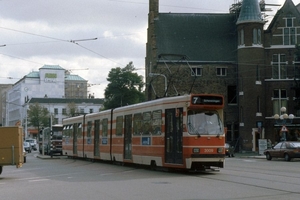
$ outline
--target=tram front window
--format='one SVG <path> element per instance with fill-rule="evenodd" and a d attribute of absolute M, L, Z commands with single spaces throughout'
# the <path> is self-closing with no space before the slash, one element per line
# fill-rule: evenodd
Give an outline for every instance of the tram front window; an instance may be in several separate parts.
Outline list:
<path fill-rule="evenodd" d="M 189 134 L 202 135 L 219 135 L 223 133 L 223 128 L 222 123 L 217 112 L 215 110 L 214 112 L 210 111 L 202 112 L 204 111 L 195 111 L 189 110 L 191 111 L 188 111 L 188 119 L 187 125 Z"/>

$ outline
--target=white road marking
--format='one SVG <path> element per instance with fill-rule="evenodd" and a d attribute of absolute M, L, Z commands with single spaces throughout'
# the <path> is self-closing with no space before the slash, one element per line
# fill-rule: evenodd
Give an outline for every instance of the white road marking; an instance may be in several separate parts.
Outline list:
<path fill-rule="evenodd" d="M 30 180 L 27 182 L 34 182 L 47 181 L 51 179 L 36 179 L 34 180 Z"/>

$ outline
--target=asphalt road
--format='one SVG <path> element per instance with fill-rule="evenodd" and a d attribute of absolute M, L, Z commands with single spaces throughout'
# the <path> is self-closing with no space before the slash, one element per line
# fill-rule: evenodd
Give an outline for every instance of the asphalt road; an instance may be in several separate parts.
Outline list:
<path fill-rule="evenodd" d="M 225 168 L 217 172 L 190 173 L 158 171 L 152 171 L 145 168 L 134 166 L 125 166 L 79 160 L 75 160 L 64 157 L 58 157 L 51 159 L 42 159 L 37 157 L 37 151 L 28 155 L 27 161 L 22 168 L 17 169 L 13 166 L 4 167 L 2 175 L 0 175 L 0 200 L 7 200 L 17 199 L 28 200 L 36 199 L 47 200 L 59 199 L 85 200 L 144 200 L 194 200 L 198 199 L 209 200 L 236 200 L 240 199 L 255 200 L 300 199 L 300 160 L 295 160 L 290 162 L 286 162 L 282 159 L 276 159 L 269 162 L 265 159 L 249 157 L 236 157 L 226 159 Z"/>

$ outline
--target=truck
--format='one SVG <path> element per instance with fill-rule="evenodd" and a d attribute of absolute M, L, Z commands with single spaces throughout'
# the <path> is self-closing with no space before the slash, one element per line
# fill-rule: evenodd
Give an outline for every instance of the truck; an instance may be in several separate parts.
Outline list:
<path fill-rule="evenodd" d="M 54 154 L 58 154 L 62 155 L 62 135 L 63 125 L 61 124 L 55 124 L 57 125 L 53 125 L 50 127 L 44 128 L 40 131 L 39 140 L 39 150 L 40 154 L 49 155 L 52 157 Z"/>
<path fill-rule="evenodd" d="M 15 126 L 11 127 L 0 127 L 0 174 L 2 173 L 4 165 L 5 166 L 10 165 L 15 165 L 17 169 L 18 168 L 22 167 L 22 166 L 24 162 L 25 156 L 23 149 L 23 128 L 19 126 Z"/>

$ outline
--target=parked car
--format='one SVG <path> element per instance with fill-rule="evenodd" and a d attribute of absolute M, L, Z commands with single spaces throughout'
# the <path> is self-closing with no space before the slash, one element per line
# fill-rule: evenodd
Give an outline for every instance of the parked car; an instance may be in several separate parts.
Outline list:
<path fill-rule="evenodd" d="M 32 149 L 32 148 L 29 142 L 24 142 L 23 145 L 26 152 L 31 153 Z"/>
<path fill-rule="evenodd" d="M 300 142 L 294 141 L 282 141 L 275 145 L 274 147 L 266 149 L 264 152 L 265 155 L 267 160 L 271 160 L 273 158 L 283 158 L 287 161 L 289 161 L 293 158 L 300 158 Z"/>
<path fill-rule="evenodd" d="M 37 149 L 37 143 L 36 139 L 33 139 L 29 138 L 24 140 L 26 141 L 24 142 L 29 142 L 33 150 L 36 151 Z"/>
<path fill-rule="evenodd" d="M 225 143 L 225 155 L 229 157 L 234 157 L 234 148 L 231 146 L 229 145 L 231 144 Z"/>

